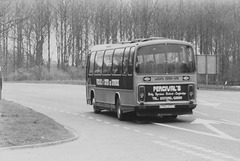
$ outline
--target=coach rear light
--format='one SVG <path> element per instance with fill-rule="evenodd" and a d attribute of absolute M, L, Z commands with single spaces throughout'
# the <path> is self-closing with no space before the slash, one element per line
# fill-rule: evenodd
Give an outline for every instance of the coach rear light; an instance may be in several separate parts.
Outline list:
<path fill-rule="evenodd" d="M 139 86 L 139 100 L 140 102 L 144 102 L 145 100 L 145 87 L 143 86 Z"/>
<path fill-rule="evenodd" d="M 194 85 L 189 85 L 188 88 L 189 100 L 193 100 L 194 98 Z"/>

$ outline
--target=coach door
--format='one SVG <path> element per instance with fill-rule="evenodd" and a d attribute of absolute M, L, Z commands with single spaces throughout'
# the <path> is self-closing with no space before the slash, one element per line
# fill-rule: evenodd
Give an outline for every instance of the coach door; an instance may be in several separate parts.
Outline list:
<path fill-rule="evenodd" d="M 123 71 L 122 75 L 123 83 L 123 87 L 126 89 L 132 90 L 133 88 L 133 62 L 134 52 L 135 48 L 133 47 L 127 47 L 126 49 L 125 47 L 123 58 Z"/>
<path fill-rule="evenodd" d="M 91 88 L 95 85 L 91 84 L 93 83 L 92 81 L 94 66 L 94 61 L 96 53 L 97 52 L 90 52 L 92 53 L 88 55 L 87 58 L 86 73 L 86 93 L 87 103 L 90 104 L 91 104 L 90 92 Z"/>
<path fill-rule="evenodd" d="M 86 78 L 85 76 L 86 80 L 86 97 L 88 101 L 89 95 L 89 86 L 88 88 L 89 84 L 89 78 L 90 80 L 89 75 L 89 71 L 90 65 L 89 67 L 90 61 L 90 54 L 88 54 L 87 57 L 86 71 Z"/>

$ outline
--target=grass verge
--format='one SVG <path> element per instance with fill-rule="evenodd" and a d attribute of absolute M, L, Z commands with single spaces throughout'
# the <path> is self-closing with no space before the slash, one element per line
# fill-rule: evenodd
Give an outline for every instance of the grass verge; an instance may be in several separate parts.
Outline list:
<path fill-rule="evenodd" d="M 0 148 L 4 147 L 21 146 L 28 145 L 45 143 L 52 142 L 69 139 L 75 136 L 71 133 L 61 125 L 56 122 L 52 119 L 44 115 L 34 111 L 31 109 L 20 105 L 15 103 L 4 100 L 0 100 Z"/>

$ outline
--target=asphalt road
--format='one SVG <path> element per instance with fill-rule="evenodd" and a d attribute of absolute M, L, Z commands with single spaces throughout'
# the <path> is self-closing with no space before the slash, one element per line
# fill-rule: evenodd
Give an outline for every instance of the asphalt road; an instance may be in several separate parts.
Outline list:
<path fill-rule="evenodd" d="M 114 113 L 104 112 L 101 114 L 94 114 L 91 106 L 86 105 L 85 94 L 85 87 L 78 85 L 40 84 L 10 83 L 5 82 L 3 88 L 3 99 L 10 100 L 21 104 L 27 106 L 52 118 L 59 123 L 64 125 L 73 131 L 78 134 L 79 138 L 75 141 L 57 145 L 44 147 L 0 151 L 0 160 L 9 161 L 67 161 L 130 161 L 181 161 L 192 160 L 196 161 L 209 160 L 240 161 L 240 99 L 240 92 L 208 91 L 198 90 L 198 105 L 193 115 L 180 116 L 174 120 L 160 119 L 140 119 L 129 121 L 118 121 Z"/>

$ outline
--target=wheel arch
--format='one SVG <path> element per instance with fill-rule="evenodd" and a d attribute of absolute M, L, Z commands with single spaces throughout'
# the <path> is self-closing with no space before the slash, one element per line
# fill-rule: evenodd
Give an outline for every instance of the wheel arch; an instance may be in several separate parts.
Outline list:
<path fill-rule="evenodd" d="M 93 102 L 92 101 L 94 97 L 96 97 L 95 92 L 92 88 L 90 95 L 91 103 L 92 106 Z M 95 98 L 95 99 L 96 99 L 97 98 Z"/>
<path fill-rule="evenodd" d="M 119 99 L 121 103 L 121 97 L 119 92 L 116 92 L 115 95 L 115 106 L 118 98 Z"/>

